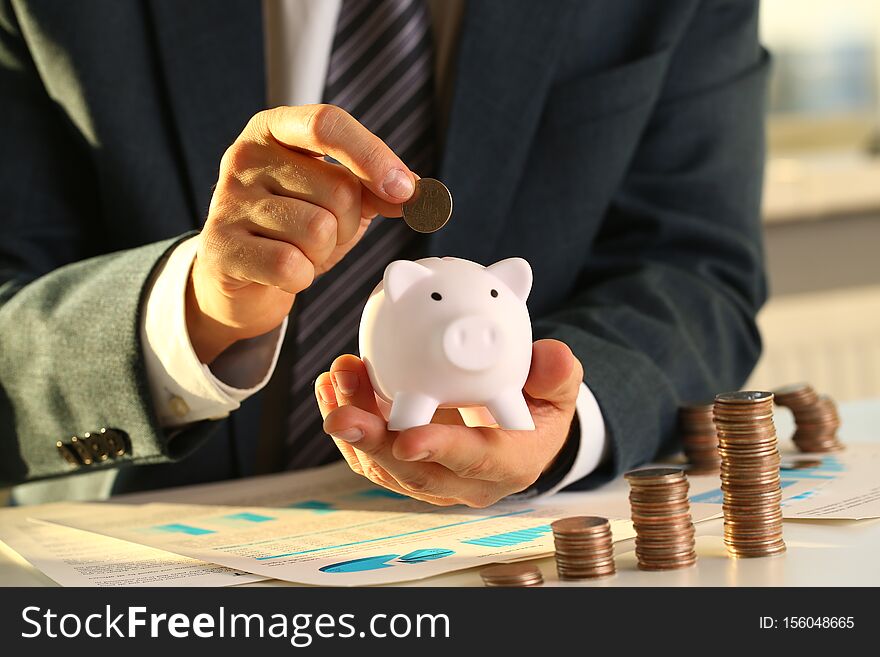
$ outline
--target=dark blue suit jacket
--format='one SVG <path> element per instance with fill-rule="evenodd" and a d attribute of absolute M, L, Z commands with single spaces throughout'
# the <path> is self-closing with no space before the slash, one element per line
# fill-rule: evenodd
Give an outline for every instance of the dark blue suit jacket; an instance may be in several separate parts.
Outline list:
<path fill-rule="evenodd" d="M 612 447 L 610 464 L 579 485 L 589 485 L 651 458 L 674 442 L 677 404 L 741 386 L 760 353 L 754 318 L 765 297 L 759 210 L 763 154 L 763 111 L 767 57 L 757 39 L 757 3 L 743 0 L 468 0 L 454 67 L 454 90 L 439 176 L 453 192 L 457 209 L 448 227 L 430 237 L 428 251 L 489 263 L 508 256 L 526 257 L 533 266 L 535 285 L 529 300 L 537 337 L 560 338 L 573 348 L 604 414 Z M 259 427 L 278 445 L 279 405 L 256 396 L 214 432 L 201 425 L 171 439 L 155 424 L 135 329 L 141 292 L 175 237 L 200 227 L 205 218 L 221 155 L 253 114 L 266 106 L 261 4 L 253 1 L 93 0 L 88 3 L 4 0 L 0 19 L 0 481 L 13 482 L 80 471 L 56 455 L 56 440 L 103 426 L 118 427 L 131 435 L 131 452 L 104 467 L 127 463 L 116 487 L 126 490 L 247 475 L 256 469 Z"/>

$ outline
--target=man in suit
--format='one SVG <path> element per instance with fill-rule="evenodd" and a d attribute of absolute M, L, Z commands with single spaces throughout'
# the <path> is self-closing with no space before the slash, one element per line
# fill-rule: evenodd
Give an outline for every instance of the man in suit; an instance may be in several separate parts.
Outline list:
<path fill-rule="evenodd" d="M 77 4 L 5 0 L 0 11 L 0 213 L 0 483 L 9 484 L 118 467 L 115 492 L 206 481 L 323 463 L 341 454 L 354 470 L 391 489 L 439 504 L 485 505 L 511 493 L 596 485 L 674 445 L 677 405 L 742 385 L 761 350 L 754 318 L 765 297 L 759 211 L 763 153 L 762 113 L 767 59 L 757 40 L 757 3 L 723 0 L 656 2 L 345 0 L 284 0 L 181 3 L 163 0 Z M 526 394 L 538 429 L 519 433 L 438 423 L 395 434 L 386 430 L 360 361 L 349 352 L 360 306 L 390 259 L 449 254 L 488 264 L 516 254 L 529 260 L 535 272 L 530 307 L 536 339 Z M 446 229 L 418 239 L 396 219 L 419 174 L 444 179 L 455 198 L 455 214 Z"/>

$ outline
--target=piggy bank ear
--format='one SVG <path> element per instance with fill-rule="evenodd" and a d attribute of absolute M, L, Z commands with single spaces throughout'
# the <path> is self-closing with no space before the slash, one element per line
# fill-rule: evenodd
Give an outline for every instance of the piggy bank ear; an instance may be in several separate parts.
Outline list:
<path fill-rule="evenodd" d="M 405 260 L 398 260 L 389 264 L 385 270 L 383 280 L 384 290 L 390 301 L 395 302 L 414 284 L 420 280 L 432 275 L 431 270 L 416 262 Z"/>
<path fill-rule="evenodd" d="M 520 298 L 525 302 L 531 289 L 533 277 L 531 268 L 528 262 L 524 259 L 515 257 L 506 259 L 487 267 L 487 271 L 502 281 Z"/>

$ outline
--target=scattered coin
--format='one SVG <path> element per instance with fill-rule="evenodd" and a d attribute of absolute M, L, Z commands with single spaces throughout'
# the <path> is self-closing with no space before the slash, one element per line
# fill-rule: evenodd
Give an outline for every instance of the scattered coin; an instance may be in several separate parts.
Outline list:
<path fill-rule="evenodd" d="M 821 460 L 813 459 L 807 460 L 794 460 L 782 463 L 780 467 L 781 470 L 793 470 L 810 469 L 820 467 L 823 463 Z"/>
<path fill-rule="evenodd" d="M 441 181 L 431 178 L 422 178 L 416 181 L 414 194 L 407 202 L 402 205 L 403 217 L 408 226 L 419 233 L 429 233 L 437 231 L 447 223 L 452 214 L 452 197 L 448 188 Z"/>
<path fill-rule="evenodd" d="M 714 415 L 719 444 L 721 487 L 723 492 L 724 540 L 730 554 L 736 557 L 760 557 L 783 553 L 786 549 L 782 534 L 781 490 L 779 472 L 781 462 L 773 418 L 774 394 L 767 392 L 736 392 L 718 395 L 715 400 Z"/>
<path fill-rule="evenodd" d="M 541 571 L 536 565 L 526 562 L 492 565 L 481 570 L 480 574 L 486 587 L 526 587 L 543 585 L 543 577 Z"/>
<path fill-rule="evenodd" d="M 778 405 L 788 407 L 793 413 L 796 425 L 793 441 L 801 452 L 829 452 L 841 450 L 843 446 L 836 435 L 841 424 L 836 405 L 829 396 L 820 396 L 809 384 L 802 383 L 786 386 L 775 391 L 775 400 Z"/>
<path fill-rule="evenodd" d="M 719 471 L 721 459 L 718 450 L 718 440 L 713 418 L 714 402 L 683 405 L 679 409 L 679 433 L 684 451 L 689 463 L 688 475 L 712 474 Z"/>
<path fill-rule="evenodd" d="M 695 532 L 691 517 L 688 495 L 689 485 L 685 474 L 681 469 L 665 468 L 652 468 L 628 472 L 624 475 L 631 485 L 630 497 L 633 524 L 637 535 L 635 541 L 638 567 L 643 570 L 668 570 L 693 566 L 698 558 L 695 551 Z"/>
<path fill-rule="evenodd" d="M 610 524 L 606 518 L 591 516 L 580 516 L 560 519 L 551 524 L 555 545 L 555 558 L 559 579 L 570 580 L 589 579 L 613 575 L 615 571 L 613 545 Z"/>

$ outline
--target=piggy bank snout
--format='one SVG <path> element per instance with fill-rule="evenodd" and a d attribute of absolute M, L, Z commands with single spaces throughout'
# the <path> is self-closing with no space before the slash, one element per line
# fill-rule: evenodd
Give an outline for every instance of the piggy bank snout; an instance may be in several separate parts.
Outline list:
<path fill-rule="evenodd" d="M 503 350 L 503 334 L 496 322 L 486 317 L 478 316 L 470 316 L 456 319 L 446 327 L 443 335 L 442 344 L 444 356 L 454 365 L 461 369 L 471 371 L 482 371 L 490 368 L 498 362 Z"/>

